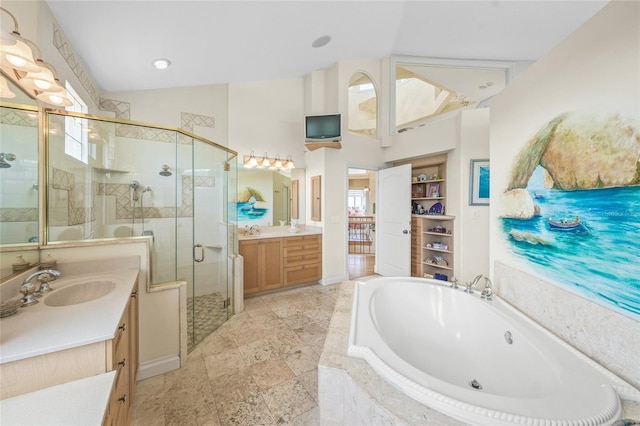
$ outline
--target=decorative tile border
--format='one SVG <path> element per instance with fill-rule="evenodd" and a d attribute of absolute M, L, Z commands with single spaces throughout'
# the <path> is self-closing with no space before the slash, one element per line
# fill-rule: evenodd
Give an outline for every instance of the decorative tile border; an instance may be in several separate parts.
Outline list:
<path fill-rule="evenodd" d="M 95 220 L 95 213 L 93 196 L 91 198 L 91 207 L 79 206 L 76 205 L 76 200 L 82 199 L 80 191 L 76 191 L 77 186 L 75 180 L 75 175 L 69 172 L 56 168 L 52 168 L 52 176 L 51 189 L 67 190 L 68 194 L 67 196 L 68 210 L 67 226 L 83 224 Z M 97 188 L 94 182 L 90 193 L 95 194 Z"/>
<path fill-rule="evenodd" d="M 38 221 L 38 208 L 0 208 L 0 222 L 29 222 Z"/>
<path fill-rule="evenodd" d="M 82 85 L 88 93 L 90 97 L 97 106 L 99 103 L 99 94 L 89 74 L 86 70 L 82 62 L 73 50 L 71 45 L 61 29 L 54 23 L 53 26 L 53 43 L 65 60 Z"/>
<path fill-rule="evenodd" d="M 99 109 L 103 111 L 114 112 L 116 118 L 129 120 L 130 118 L 131 107 L 130 103 L 126 102 L 113 100 L 104 98 L 99 98 Z"/>
<path fill-rule="evenodd" d="M 5 124 L 21 126 L 28 127 L 37 127 L 38 123 L 38 117 L 36 113 L 31 114 L 24 111 L 19 111 L 9 108 L 0 108 L 0 123 Z"/>
<path fill-rule="evenodd" d="M 194 180 L 192 176 L 181 176 L 182 192 L 181 206 L 173 207 L 144 207 L 134 206 L 131 196 L 129 183 L 104 183 L 92 182 L 91 194 L 98 196 L 114 196 L 116 203 L 116 219 L 153 218 L 193 217 L 193 195 L 194 187 L 215 187 L 215 176 L 196 176 Z M 82 200 L 84 191 L 77 191 L 78 184 L 76 183 L 74 174 L 57 168 L 52 168 L 51 189 L 67 190 L 68 210 L 67 226 L 76 225 L 95 220 L 95 204 L 94 197 L 91 197 L 91 207 L 84 207 L 78 206 L 76 200 Z M 21 210 L 19 209 L 0 209 L 0 221 L 6 213 L 8 218 L 21 217 L 17 212 L 6 212 L 2 210 Z M 35 219 L 37 220 L 37 209 L 35 209 Z"/>
<path fill-rule="evenodd" d="M 176 132 L 174 131 L 141 126 L 137 125 L 122 124 L 117 126 L 116 127 L 116 136 L 145 140 L 170 143 L 175 143 L 176 137 Z"/>
<path fill-rule="evenodd" d="M 211 176 L 197 176 L 194 183 L 192 176 L 182 176 L 182 196 L 181 205 L 176 207 L 140 207 L 136 206 L 134 211 L 129 184 L 124 183 L 120 184 L 102 183 L 98 184 L 97 195 L 116 197 L 116 219 L 132 219 L 135 214 L 135 218 L 160 218 L 193 217 L 193 187 L 215 187 L 215 178 Z"/>
<path fill-rule="evenodd" d="M 196 125 L 204 127 L 215 128 L 215 118 L 207 116 L 184 112 L 181 112 L 181 128 L 190 132 L 193 133 L 193 127 Z"/>

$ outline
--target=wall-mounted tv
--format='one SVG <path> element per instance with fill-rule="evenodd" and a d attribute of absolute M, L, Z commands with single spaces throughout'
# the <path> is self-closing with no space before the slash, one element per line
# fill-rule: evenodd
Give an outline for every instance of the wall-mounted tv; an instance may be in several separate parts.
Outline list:
<path fill-rule="evenodd" d="M 325 114 L 321 115 L 305 116 L 305 142 L 318 142 L 341 141 L 341 114 Z"/>

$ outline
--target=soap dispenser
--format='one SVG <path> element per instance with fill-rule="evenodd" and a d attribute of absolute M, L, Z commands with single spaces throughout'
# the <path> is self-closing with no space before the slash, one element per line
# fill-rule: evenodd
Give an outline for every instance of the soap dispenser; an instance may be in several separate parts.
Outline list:
<path fill-rule="evenodd" d="M 30 264 L 23 259 L 23 255 L 20 255 L 16 257 L 16 262 L 12 264 L 12 271 L 15 273 L 24 271 L 30 268 Z"/>

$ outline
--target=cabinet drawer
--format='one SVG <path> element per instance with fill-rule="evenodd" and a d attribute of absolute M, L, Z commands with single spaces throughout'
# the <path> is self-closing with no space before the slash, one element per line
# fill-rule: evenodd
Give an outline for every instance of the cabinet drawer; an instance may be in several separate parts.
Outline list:
<path fill-rule="evenodd" d="M 119 370 L 116 375 L 109 402 L 107 421 L 103 424 L 117 426 L 124 424 L 124 420 L 126 416 L 128 409 L 127 405 L 129 397 L 127 394 L 128 392 L 128 378 L 124 370 Z"/>
<path fill-rule="evenodd" d="M 321 278 L 322 268 L 321 262 L 316 264 L 304 265 L 302 266 L 285 268 L 284 273 L 284 285 L 287 286 L 317 281 Z"/>
<path fill-rule="evenodd" d="M 315 244 L 316 245 L 320 245 L 321 241 L 321 235 L 305 235 L 307 236 L 287 237 L 283 238 L 285 248 L 288 247 L 307 245 Z"/>
<path fill-rule="evenodd" d="M 284 257 L 287 258 L 297 256 L 303 256 L 307 255 L 320 254 L 321 250 L 318 244 L 307 243 L 307 244 L 285 247 L 284 250 Z"/>
<path fill-rule="evenodd" d="M 120 320 L 116 335 L 113 340 L 113 368 L 116 369 L 117 363 L 121 361 L 122 357 L 126 355 L 128 351 L 129 347 L 128 342 L 129 334 L 127 329 L 128 325 L 128 311 L 124 317 Z"/>
<path fill-rule="evenodd" d="M 292 256 L 287 256 L 285 259 L 284 266 L 285 268 L 290 267 L 305 265 L 309 264 L 320 263 L 321 259 L 321 255 L 318 250 L 314 252 L 308 253 L 302 255 Z"/>

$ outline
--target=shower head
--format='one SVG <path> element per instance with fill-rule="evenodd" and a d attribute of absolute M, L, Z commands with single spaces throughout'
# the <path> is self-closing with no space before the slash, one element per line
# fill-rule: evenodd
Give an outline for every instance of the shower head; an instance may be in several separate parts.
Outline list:
<path fill-rule="evenodd" d="M 138 189 L 140 185 L 139 182 L 134 180 L 130 182 L 130 188 L 136 190 Z"/>
<path fill-rule="evenodd" d="M 17 158 L 15 154 L 11 153 L 0 153 L 0 168 L 9 168 L 12 166 L 6 161 L 13 161 Z"/>
<path fill-rule="evenodd" d="M 145 186 L 142 192 L 143 193 L 152 191 L 151 190 L 151 188 L 149 186 Z"/>
<path fill-rule="evenodd" d="M 159 172 L 160 175 L 166 177 L 171 176 L 172 174 L 169 170 L 169 166 L 165 164 L 162 167 L 162 171 Z"/>

